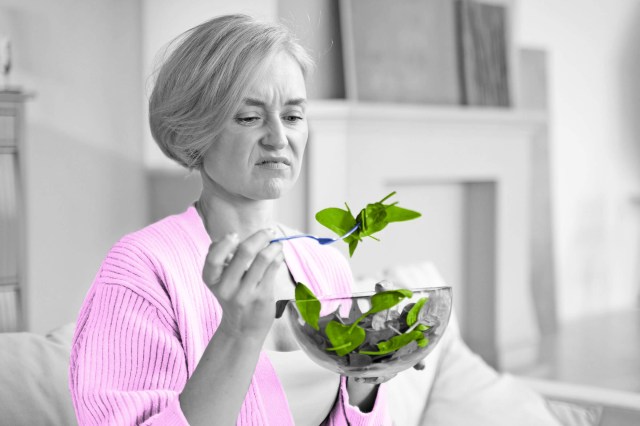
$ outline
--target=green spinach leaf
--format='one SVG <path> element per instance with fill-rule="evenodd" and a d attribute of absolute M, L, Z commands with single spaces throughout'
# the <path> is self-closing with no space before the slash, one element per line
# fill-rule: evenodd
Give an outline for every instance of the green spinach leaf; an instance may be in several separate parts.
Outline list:
<path fill-rule="evenodd" d="M 405 289 L 395 289 L 393 290 L 389 290 L 377 293 L 371 297 L 371 308 L 356 320 L 352 325 L 353 328 L 362 320 L 369 315 L 386 310 L 398 304 L 403 299 L 407 297 L 412 297 L 412 291 Z"/>
<path fill-rule="evenodd" d="M 367 334 L 364 329 L 356 325 L 357 326 L 344 325 L 336 321 L 330 321 L 325 328 L 325 332 L 329 340 L 333 346 L 332 348 L 327 348 L 328 351 L 336 351 L 337 355 L 343 356 L 353 351 L 363 343 Z"/>
<path fill-rule="evenodd" d="M 339 235 L 343 235 L 353 228 L 356 224 L 356 220 L 353 216 L 350 211 L 337 208 L 326 208 L 316 213 L 315 219 L 321 224 Z"/>
<path fill-rule="evenodd" d="M 390 204 L 384 204 L 385 201 L 397 193 L 394 191 L 386 196 L 380 201 L 368 204 L 355 217 L 346 203 L 345 204 L 347 210 L 336 208 L 329 208 L 319 211 L 316 215 L 316 219 L 319 223 L 341 236 L 351 230 L 356 224 L 359 226 L 357 230 L 343 240 L 349 245 L 349 253 L 352 257 L 358 245 L 365 237 L 369 237 L 379 241 L 373 235 L 381 231 L 390 223 L 411 220 L 420 217 L 420 213 L 404 208 L 398 207 L 395 202 Z"/>
<path fill-rule="evenodd" d="M 371 298 L 371 307 L 366 314 L 376 313 L 390 308 L 398 304 L 402 299 L 412 297 L 413 293 L 411 290 L 403 289 L 396 289 L 392 290 L 388 290 L 378 293 L 374 294 Z"/>
<path fill-rule="evenodd" d="M 416 341 L 418 345 L 422 347 L 428 343 L 428 341 L 420 331 L 414 330 L 415 331 L 395 336 L 388 340 L 377 343 L 378 351 L 359 351 L 359 353 L 367 355 L 385 355 L 395 351 L 412 342 L 412 341 Z M 427 340 L 427 342 L 423 341 Z"/>
<path fill-rule="evenodd" d="M 420 217 L 421 215 L 420 213 L 407 209 L 399 207 L 395 205 L 391 205 L 386 207 L 386 219 L 387 223 L 405 221 L 415 219 Z"/>
<path fill-rule="evenodd" d="M 409 327 L 415 324 L 419 317 L 421 311 L 428 299 L 428 297 L 424 297 L 419 300 L 415 304 L 407 314 L 406 322 Z"/>
<path fill-rule="evenodd" d="M 296 285 L 295 292 L 296 305 L 303 319 L 312 327 L 316 330 L 319 330 L 318 322 L 320 316 L 321 304 L 311 290 L 299 281 Z"/>

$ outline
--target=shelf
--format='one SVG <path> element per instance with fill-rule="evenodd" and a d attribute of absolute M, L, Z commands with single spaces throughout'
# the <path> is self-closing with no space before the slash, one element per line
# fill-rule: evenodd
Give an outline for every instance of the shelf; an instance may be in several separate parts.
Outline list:
<path fill-rule="evenodd" d="M 0 277 L 0 287 L 6 286 L 14 284 L 17 284 L 19 280 L 18 279 L 16 276 L 3 276 L 5 277 Z"/>
<path fill-rule="evenodd" d="M 15 90 L 0 90 L 0 164 L 2 172 L 0 176 L 0 198 L 3 205 L 7 210 L 0 224 L 0 240 L 3 244 L 0 250 L 0 332 L 10 332 L 22 330 L 24 322 L 22 300 L 20 296 L 25 286 L 26 247 L 24 219 L 26 215 L 24 202 L 25 198 L 23 184 L 24 180 L 22 162 L 24 158 L 22 139 L 24 135 L 24 107 L 25 101 L 33 97 L 32 93 L 27 93 L 15 88 Z"/>
<path fill-rule="evenodd" d="M 11 103 L 20 102 L 33 98 L 35 94 L 31 92 L 24 92 L 18 89 L 14 91 L 4 91 L 0 90 L 0 102 L 13 102 Z"/>
<path fill-rule="evenodd" d="M 508 123 L 522 123 L 522 122 L 543 124 L 547 122 L 548 116 L 546 111 L 526 110 L 507 108 L 501 108 L 454 106 L 445 106 L 397 103 L 379 103 L 342 100 L 309 100 L 308 113 L 311 126 L 314 118 L 332 119 L 369 120 L 405 120 L 465 122 Z"/>
<path fill-rule="evenodd" d="M 0 280 L 0 293 L 11 292 L 16 292 L 20 290 L 20 285 L 14 277 L 14 280 L 9 282 L 1 282 Z"/>

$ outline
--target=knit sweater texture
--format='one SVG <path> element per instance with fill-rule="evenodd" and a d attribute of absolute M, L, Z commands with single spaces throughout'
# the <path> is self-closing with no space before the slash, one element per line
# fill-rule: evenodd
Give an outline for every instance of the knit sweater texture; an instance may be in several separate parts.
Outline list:
<path fill-rule="evenodd" d="M 100 268 L 81 308 L 74 337 L 70 363 L 70 388 L 79 425 L 188 425 L 179 403 L 179 395 L 220 323 L 222 312 L 220 305 L 202 280 L 202 269 L 211 241 L 202 221 L 194 207 L 190 206 L 184 213 L 170 216 L 122 238 L 111 248 Z M 346 259 L 335 249 L 302 239 L 285 242 L 283 248 L 286 264 L 296 281 L 304 282 L 317 295 L 351 295 L 352 275 Z M 237 425 L 283 426 L 294 425 L 285 394 L 274 369 L 265 353 L 261 353 L 248 390 L 237 419 Z M 379 387 L 373 410 L 367 414 L 349 404 L 346 383 L 343 377 L 335 404 L 325 423 L 329 425 L 390 425 L 384 385 Z"/>

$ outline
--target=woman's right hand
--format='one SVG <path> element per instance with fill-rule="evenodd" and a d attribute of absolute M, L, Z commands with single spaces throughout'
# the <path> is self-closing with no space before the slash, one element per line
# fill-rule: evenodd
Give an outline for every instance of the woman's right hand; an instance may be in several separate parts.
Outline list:
<path fill-rule="evenodd" d="M 223 314 L 219 330 L 229 335 L 265 339 L 275 317 L 275 304 L 274 289 L 276 273 L 283 261 L 282 243 L 268 243 L 275 235 L 269 230 L 262 230 L 255 233 L 242 242 L 238 240 L 237 234 L 229 234 L 219 241 L 211 244 L 203 269 L 203 280 L 215 296 L 222 307 Z"/>
<path fill-rule="evenodd" d="M 237 236 L 230 235 L 211 244 L 204 263 L 202 275 L 204 281 L 217 299 L 223 311 L 221 321 L 180 395 L 180 406 L 189 424 L 210 424 L 213 417 L 216 424 L 235 425 L 260 355 L 260 351 L 275 316 L 274 286 L 277 272 L 283 260 L 281 243 L 268 243 L 274 236 L 269 230 L 261 230 L 240 243 Z"/>

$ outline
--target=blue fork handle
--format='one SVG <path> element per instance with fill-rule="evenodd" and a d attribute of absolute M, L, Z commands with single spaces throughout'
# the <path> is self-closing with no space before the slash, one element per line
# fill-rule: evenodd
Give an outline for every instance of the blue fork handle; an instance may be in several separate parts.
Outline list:
<path fill-rule="evenodd" d="M 339 237 L 335 238 L 326 238 L 318 237 L 308 234 L 303 234 L 278 238 L 270 241 L 270 243 L 278 242 L 288 240 L 299 238 L 309 238 L 317 240 L 319 244 L 323 245 L 330 244 L 339 240 L 341 240 L 347 237 L 353 233 L 359 228 L 359 224 L 356 224 L 353 228 L 343 235 Z"/>
<path fill-rule="evenodd" d="M 307 238 L 318 239 L 318 237 L 306 234 L 301 234 L 299 235 L 289 236 L 277 238 L 269 241 L 272 243 L 289 240 L 299 238 Z"/>
<path fill-rule="evenodd" d="M 354 233 L 359 227 L 359 223 L 356 223 L 356 224 L 353 228 L 343 235 L 334 240 L 334 241 L 341 240 L 342 240 Z"/>

